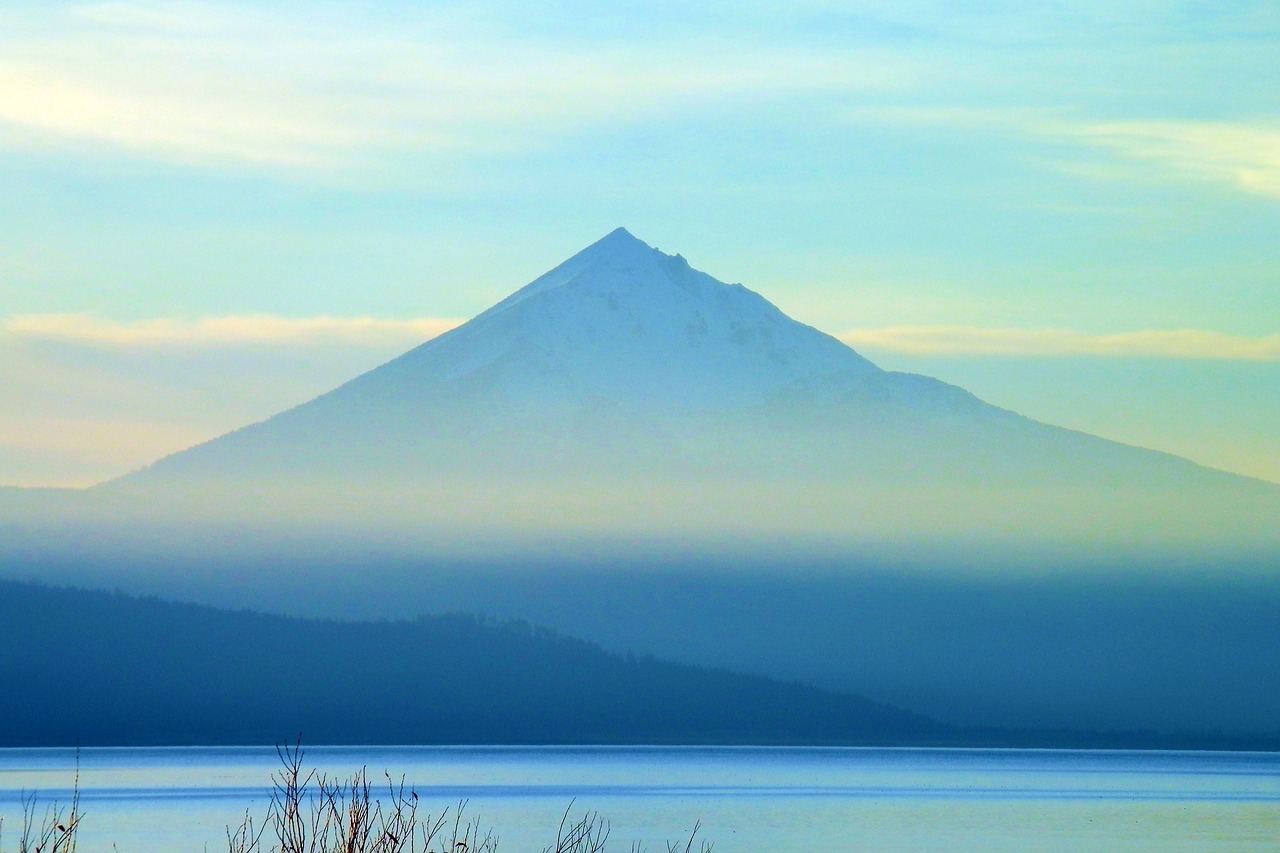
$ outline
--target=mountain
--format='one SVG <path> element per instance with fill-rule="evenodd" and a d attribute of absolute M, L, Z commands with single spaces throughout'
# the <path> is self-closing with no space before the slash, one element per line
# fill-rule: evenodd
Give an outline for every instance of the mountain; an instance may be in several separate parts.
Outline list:
<path fill-rule="evenodd" d="M 463 610 L 526 619 L 603 645 L 871 697 L 948 723 L 989 727 L 1274 734 L 1280 695 L 1275 655 L 1280 597 L 1280 486 L 1201 468 L 1183 459 L 1032 421 L 933 378 L 882 370 L 839 341 L 788 318 L 758 294 L 709 277 L 617 230 L 468 323 L 306 404 L 87 490 L 0 490 L 0 576 L 138 591 L 290 614 L 374 618 Z M 77 606 L 58 618 L 84 620 Z"/>
<path fill-rule="evenodd" d="M 413 472 L 414 477 L 455 469 L 465 474 L 515 468 L 564 472 L 564 466 L 628 465 L 626 460 L 689 445 L 690 425 L 714 416 L 758 409 L 813 378 L 861 377 L 882 371 L 834 338 L 789 319 L 765 299 L 739 285 L 729 286 L 691 268 L 682 257 L 664 255 L 620 228 L 467 323 L 305 405 L 160 462 L 123 480 L 128 484 L 242 477 L 254 470 L 311 477 L 330 472 L 372 481 Z"/>
<path fill-rule="evenodd" d="M 1200 467 L 1175 457 L 1045 425 L 983 402 L 964 390 L 924 376 L 885 371 L 829 335 L 791 319 L 762 297 L 740 285 L 727 285 L 618 229 L 465 324 L 318 398 L 99 487 L 98 492 L 222 514 L 246 507 L 296 520 L 331 511 L 342 524 L 477 531 L 549 530 L 680 536 L 751 533 L 824 538 L 969 534 L 1080 540 L 1268 536 L 1280 514 L 1280 487 Z"/>

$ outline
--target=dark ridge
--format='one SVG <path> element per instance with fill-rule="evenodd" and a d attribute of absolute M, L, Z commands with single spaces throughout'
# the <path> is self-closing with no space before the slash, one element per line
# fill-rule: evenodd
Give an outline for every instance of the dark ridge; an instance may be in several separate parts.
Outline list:
<path fill-rule="evenodd" d="M 374 744 L 628 744 L 891 745 L 1280 750 L 1280 737 L 1222 732 L 1176 733 L 1127 729 L 1100 731 L 1022 728 L 959 728 L 859 697 L 729 671 L 606 652 L 594 644 L 521 622 L 458 614 L 419 617 L 413 620 L 366 622 L 302 619 L 107 593 L 0 580 L 0 677 L 8 700 L 0 705 L 0 746 L 274 744 L 302 735 L 311 743 Z M 834 649 L 835 654 L 858 654 L 858 649 Z"/>
<path fill-rule="evenodd" d="M 0 746 L 74 745 L 271 744 L 302 733 L 310 743 L 454 743 L 930 743 L 949 738 L 949 729 L 908 712 L 856 697 L 724 671 L 607 653 L 595 645 L 522 623 L 464 615 L 424 616 L 411 621 L 359 622 L 307 620 L 115 594 L 0 581 L 0 678 L 8 698 L 0 707 Z"/>

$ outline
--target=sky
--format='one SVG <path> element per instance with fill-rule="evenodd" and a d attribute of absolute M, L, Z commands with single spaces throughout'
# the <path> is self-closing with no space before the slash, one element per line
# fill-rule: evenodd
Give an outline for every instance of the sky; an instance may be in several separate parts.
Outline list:
<path fill-rule="evenodd" d="M 746 283 L 798 319 L 838 336 L 883 366 L 934 375 L 1029 416 L 1280 483 L 1280 8 L 1271 2 L 829 2 L 583 3 L 23 2 L 0 2 L 0 485 L 89 485 L 303 401 L 470 317 L 618 226 L 725 281 Z"/>

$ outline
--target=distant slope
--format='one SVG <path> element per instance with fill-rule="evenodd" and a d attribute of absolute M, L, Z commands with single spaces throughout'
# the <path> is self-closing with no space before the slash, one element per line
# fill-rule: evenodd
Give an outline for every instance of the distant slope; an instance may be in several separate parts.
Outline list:
<path fill-rule="evenodd" d="M 332 476 L 372 485 L 418 478 L 516 476 L 521 474 L 649 470 L 656 461 L 671 472 L 704 461 L 700 436 L 713 417 L 765 405 L 773 397 L 812 377 L 880 373 L 874 365 L 834 338 L 788 318 L 767 300 L 739 285 L 726 285 L 690 267 L 681 257 L 664 255 L 620 228 L 463 325 L 310 402 L 187 451 L 177 453 L 119 481 L 129 485 L 252 485 L 283 477 L 310 482 Z"/>
<path fill-rule="evenodd" d="M 243 488 L 271 482 L 287 488 L 334 479 L 366 487 L 493 477 L 509 481 L 538 476 L 599 478 L 720 476 L 825 481 L 853 477 L 866 484 L 907 481 L 917 485 L 957 478 L 980 483 L 1090 483 L 1098 475 L 1192 485 L 1246 483 L 1244 478 L 1207 471 L 1186 461 L 1038 424 L 929 377 L 884 371 L 831 336 L 791 319 L 762 297 L 738 285 L 726 285 L 618 229 L 465 324 L 303 405 L 162 460 L 112 485 Z"/>
<path fill-rule="evenodd" d="M 1223 729 L 1211 722 L 1171 728 L 1155 723 L 1156 714 L 1123 714 L 1098 727 L 1047 728 L 1014 711 L 997 727 L 971 728 L 945 724 L 857 696 L 718 669 L 608 653 L 592 644 L 517 622 L 500 622 L 463 615 L 421 617 L 412 621 L 346 622 L 299 619 L 165 602 L 157 599 L 0 581 L 0 681 L 6 692 L 0 707 L 0 746 L 99 745 L 271 744 L 302 736 L 310 743 L 434 744 L 645 743 L 821 744 L 1280 749 L 1280 733 L 1260 705 L 1254 716 L 1267 721 L 1256 727 Z M 866 657 L 873 670 L 886 650 L 852 625 L 848 636 L 827 647 L 827 657 Z M 989 682 L 993 673 L 975 673 L 963 660 L 972 648 L 923 664 L 927 670 L 955 670 L 928 676 L 937 690 L 971 675 Z M 1058 662 L 1027 693 L 1062 692 L 1056 677 L 1076 678 Z M 1156 703 L 1169 694 L 1138 672 L 1136 691 Z M 693 644 L 706 642 L 696 621 L 687 626 Z M 1017 704 L 1028 699 L 988 694 L 989 701 Z M 997 679 L 1010 662 L 993 662 Z M 948 621 L 947 613 L 930 612 L 928 619 Z M 666 621 L 657 631 L 684 630 Z M 878 681 L 864 672 L 857 680 Z"/>
<path fill-rule="evenodd" d="M 301 734 L 311 743 L 916 743 L 953 737 L 949 730 L 910 713 L 859 698 L 730 672 L 609 654 L 594 645 L 516 623 L 495 623 L 467 616 L 433 616 L 407 622 L 351 623 L 293 619 L 93 592 L 0 582 L 0 681 L 7 697 L 0 705 L 0 746 L 126 744 L 239 744 L 280 742 Z"/>
<path fill-rule="evenodd" d="M 248 517 L 417 530 L 424 525 L 466 530 L 698 535 L 754 531 L 830 539 L 975 533 L 1091 542 L 1212 538 L 1222 542 L 1275 537 L 1280 523 L 1280 486 L 1207 469 L 1182 459 L 1031 421 L 929 377 L 884 371 L 834 338 L 794 320 L 743 286 L 724 284 L 619 229 L 463 325 L 308 403 L 165 459 L 94 491 L 115 500 L 127 494 L 192 517 L 240 512 Z"/>

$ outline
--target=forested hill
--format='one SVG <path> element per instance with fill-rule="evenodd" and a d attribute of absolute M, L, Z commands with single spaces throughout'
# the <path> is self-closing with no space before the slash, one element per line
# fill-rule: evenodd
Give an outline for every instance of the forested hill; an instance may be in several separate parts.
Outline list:
<path fill-rule="evenodd" d="M 0 704 L 0 745 L 270 744 L 302 736 L 310 743 L 923 743 L 954 740 L 951 731 L 907 712 L 858 698 L 752 676 L 611 654 L 594 645 L 514 622 L 496 622 L 469 616 L 433 616 L 398 622 L 349 622 L 305 620 L 97 592 L 0 581 L 0 678 L 7 700 Z"/>

